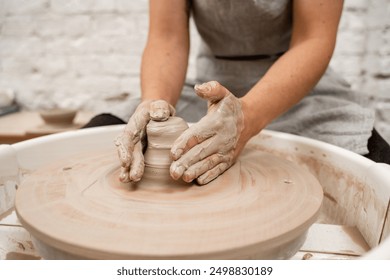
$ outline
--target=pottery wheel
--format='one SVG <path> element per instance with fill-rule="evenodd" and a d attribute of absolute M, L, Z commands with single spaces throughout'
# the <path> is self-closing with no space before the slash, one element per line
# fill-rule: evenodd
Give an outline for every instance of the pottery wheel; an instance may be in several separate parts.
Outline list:
<path fill-rule="evenodd" d="M 315 177 L 291 162 L 260 150 L 256 144 L 256 136 L 244 150 L 236 163 L 222 175 L 205 186 L 169 180 L 144 179 L 136 184 L 118 182 L 119 164 L 117 154 L 113 148 L 91 154 L 85 154 L 73 157 L 42 168 L 29 175 L 18 189 L 16 200 L 16 210 L 21 223 L 40 243 L 79 258 L 110 259 L 229 259 L 265 258 L 272 259 L 287 258 L 295 254 L 304 241 L 307 230 L 317 217 L 322 201 L 322 189 Z"/>

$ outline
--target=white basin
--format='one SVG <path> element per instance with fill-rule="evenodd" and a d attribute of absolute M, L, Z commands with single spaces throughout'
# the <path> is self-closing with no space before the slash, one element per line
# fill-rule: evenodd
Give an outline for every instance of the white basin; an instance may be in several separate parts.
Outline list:
<path fill-rule="evenodd" d="M 315 175 L 323 187 L 325 197 L 319 223 L 352 226 L 357 228 L 371 249 L 360 257 L 362 258 L 371 259 L 390 259 L 390 217 L 389 213 L 390 189 L 390 166 L 385 164 L 379 164 L 346 150 L 319 141 L 284 133 L 264 130 L 260 135 L 262 149 L 302 165 Z M 101 148 L 113 146 L 115 137 L 123 130 L 124 126 L 120 125 L 66 132 L 42 137 L 10 145 L 0 145 L 0 181 L 5 187 L 0 189 L 0 196 L 1 200 L 0 215 L 12 206 L 15 193 L 15 182 L 22 180 L 23 174 L 36 169 L 46 164 L 83 152 L 93 151 Z"/>

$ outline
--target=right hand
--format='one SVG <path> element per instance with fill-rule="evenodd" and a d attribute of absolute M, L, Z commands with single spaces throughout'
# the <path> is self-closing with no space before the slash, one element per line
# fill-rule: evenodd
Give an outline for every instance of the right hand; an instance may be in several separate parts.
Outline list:
<path fill-rule="evenodd" d="M 175 114 L 175 108 L 164 100 L 146 100 L 139 105 L 129 121 L 121 135 L 117 137 L 115 143 L 121 164 L 121 169 L 119 179 L 122 182 L 136 182 L 140 180 L 144 172 L 144 162 L 143 149 L 146 143 L 145 139 L 146 133 L 146 126 L 150 120 L 159 121 L 164 121 Z"/>
<path fill-rule="evenodd" d="M 208 112 L 200 121 L 194 124 L 177 138 L 171 149 L 171 154 L 173 162 L 170 168 L 170 173 L 173 179 L 177 180 L 182 177 L 185 182 L 190 182 L 196 179 L 198 184 L 203 185 L 213 180 L 233 165 L 250 137 L 246 130 L 249 126 L 244 124 L 245 120 L 240 99 L 235 97 L 229 90 L 216 81 L 211 81 L 200 85 L 195 85 L 195 91 L 198 96 L 208 100 Z"/>

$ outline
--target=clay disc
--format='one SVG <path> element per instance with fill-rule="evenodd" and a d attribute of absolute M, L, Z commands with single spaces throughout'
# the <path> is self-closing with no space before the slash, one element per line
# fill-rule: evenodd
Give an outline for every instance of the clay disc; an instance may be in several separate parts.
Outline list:
<path fill-rule="evenodd" d="M 322 202 L 322 189 L 317 180 L 311 174 L 292 163 L 256 148 L 256 138 L 254 138 L 241 155 L 235 165 L 211 183 L 201 187 L 195 184 L 160 182 L 151 181 L 134 185 L 121 183 L 118 180 L 119 164 L 115 150 L 98 151 L 94 154 L 82 155 L 65 160 L 40 169 L 29 175 L 18 189 L 16 200 L 16 210 L 21 223 L 36 238 L 47 245 L 70 254 L 84 258 L 105 259 L 229 259 L 268 258 L 272 259 L 289 257 L 297 251 L 304 240 L 305 233 L 316 218 Z"/>

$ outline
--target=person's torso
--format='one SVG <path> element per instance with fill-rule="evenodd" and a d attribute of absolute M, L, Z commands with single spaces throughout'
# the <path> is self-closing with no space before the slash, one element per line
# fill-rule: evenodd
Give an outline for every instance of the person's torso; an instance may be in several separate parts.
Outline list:
<path fill-rule="evenodd" d="M 291 18 L 291 1 L 287 0 L 270 1 L 268 0 L 191 0 L 192 14 L 201 37 L 208 46 L 214 55 L 221 56 L 246 56 L 274 54 L 285 52 L 288 48 L 290 40 L 292 19 Z"/>
<path fill-rule="evenodd" d="M 282 53 L 288 50 L 291 34 L 292 18 L 291 1 L 287 0 L 270 1 L 264 0 L 190 0 L 191 12 L 202 40 L 197 59 L 197 82 L 216 80 L 223 84 L 237 96 L 243 96 L 264 74 L 278 57 L 273 55 Z M 274 56 L 269 58 L 255 58 L 267 55 Z M 224 59 L 231 58 L 244 57 L 244 59 Z"/>

